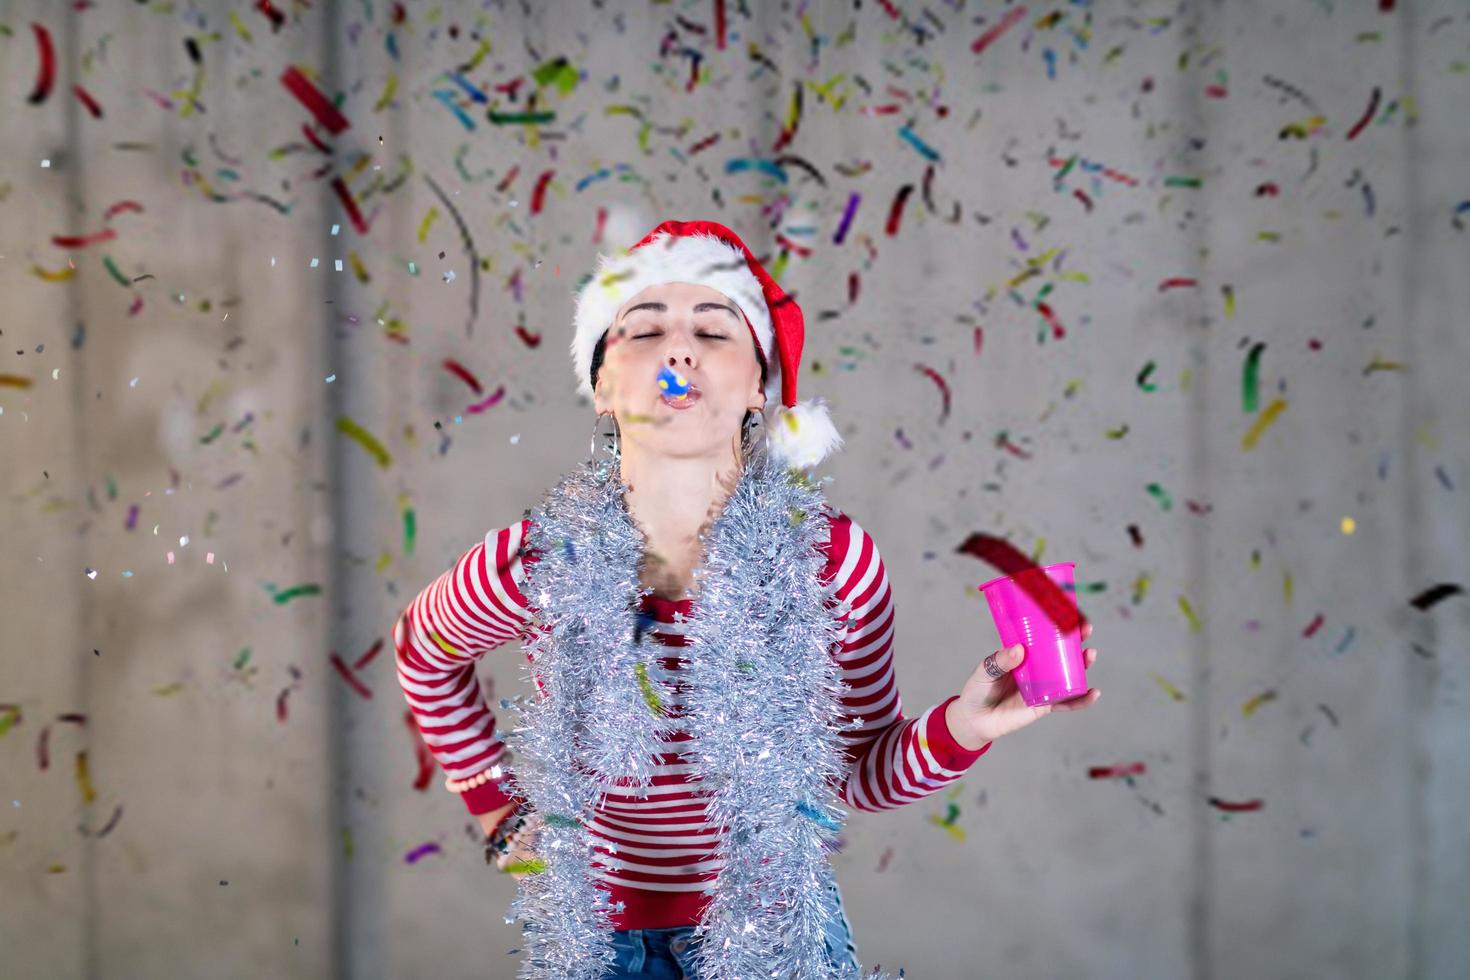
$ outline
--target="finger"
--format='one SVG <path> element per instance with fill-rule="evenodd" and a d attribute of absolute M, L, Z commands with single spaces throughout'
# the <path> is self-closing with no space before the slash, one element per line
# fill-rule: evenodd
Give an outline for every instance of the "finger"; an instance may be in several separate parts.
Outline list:
<path fill-rule="evenodd" d="M 1095 663 L 1097 656 L 1097 651 L 1093 648 L 1084 649 L 1084 663 L 1085 667 L 1090 667 Z"/>
<path fill-rule="evenodd" d="M 1018 644 L 997 651 L 985 659 L 976 673 L 985 680 L 993 682 L 1001 680 L 1005 675 L 1021 663 L 1024 653 L 1024 645 Z"/>
<path fill-rule="evenodd" d="M 1093 629 L 1091 621 L 1084 623 L 1081 630 L 1081 638 L 1085 641 L 1090 635 Z"/>
<path fill-rule="evenodd" d="M 1100 696 L 1100 689 L 1091 689 L 1086 695 L 1067 701 L 1057 703 L 1051 706 L 1056 712 L 1082 710 L 1097 702 Z"/>

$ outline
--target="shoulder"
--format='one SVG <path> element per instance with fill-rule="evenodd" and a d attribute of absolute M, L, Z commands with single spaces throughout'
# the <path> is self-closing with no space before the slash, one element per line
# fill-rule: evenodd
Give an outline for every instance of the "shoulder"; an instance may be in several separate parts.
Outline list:
<path fill-rule="evenodd" d="M 837 583 L 839 595 L 869 574 L 870 568 L 882 563 L 875 542 L 862 526 L 848 513 L 830 506 L 823 511 L 823 519 L 829 523 L 826 541 L 819 548 L 827 558 L 822 578 Z"/>

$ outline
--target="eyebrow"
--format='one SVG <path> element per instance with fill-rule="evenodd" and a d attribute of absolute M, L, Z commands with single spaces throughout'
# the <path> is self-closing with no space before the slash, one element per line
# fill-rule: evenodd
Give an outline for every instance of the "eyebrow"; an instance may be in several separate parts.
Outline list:
<path fill-rule="evenodd" d="M 735 309 L 726 304 L 714 302 L 702 302 L 694 305 L 693 312 L 696 314 L 718 309 L 727 311 L 738 323 L 741 318 Z M 624 320 L 638 310 L 646 309 L 661 313 L 667 312 L 668 306 L 661 302 L 645 302 L 636 305 L 625 312 Z"/>

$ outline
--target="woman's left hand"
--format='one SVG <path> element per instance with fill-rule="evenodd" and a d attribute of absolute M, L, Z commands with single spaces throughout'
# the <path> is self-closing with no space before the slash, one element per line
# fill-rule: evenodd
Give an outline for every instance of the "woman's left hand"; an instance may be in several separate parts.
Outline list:
<path fill-rule="evenodd" d="M 1022 661 L 1022 652 L 1008 649 L 996 652 L 997 667 L 1004 671 L 998 679 L 990 677 L 983 662 L 966 683 L 960 696 L 948 706 L 946 718 L 951 730 L 964 746 L 977 749 L 990 741 L 1018 730 L 1053 712 L 1077 711 L 1092 706 L 1100 696 L 1098 688 L 1090 688 L 1086 694 L 1068 701 L 1035 707 L 1026 705 L 1011 672 Z M 1083 652 L 1085 669 L 1091 669 L 1097 659 L 1097 650 L 1087 647 Z M 1081 637 L 1084 643 L 1093 629 L 1089 621 L 1081 628 Z"/>

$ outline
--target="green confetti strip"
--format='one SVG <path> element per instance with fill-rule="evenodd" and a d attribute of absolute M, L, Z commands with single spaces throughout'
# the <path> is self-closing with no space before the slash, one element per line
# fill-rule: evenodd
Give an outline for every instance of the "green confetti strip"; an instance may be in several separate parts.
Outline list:
<path fill-rule="evenodd" d="M 278 592 L 274 596 L 275 604 L 282 605 L 297 597 L 303 596 L 320 595 L 322 590 L 319 584 L 309 583 Z"/>
<path fill-rule="evenodd" d="M 1266 346 L 1265 342 L 1258 342 L 1249 352 L 1244 363 L 1242 379 L 1242 403 L 1244 412 L 1250 414 L 1257 411 L 1259 390 L 1259 366 L 1261 356 Z"/>

